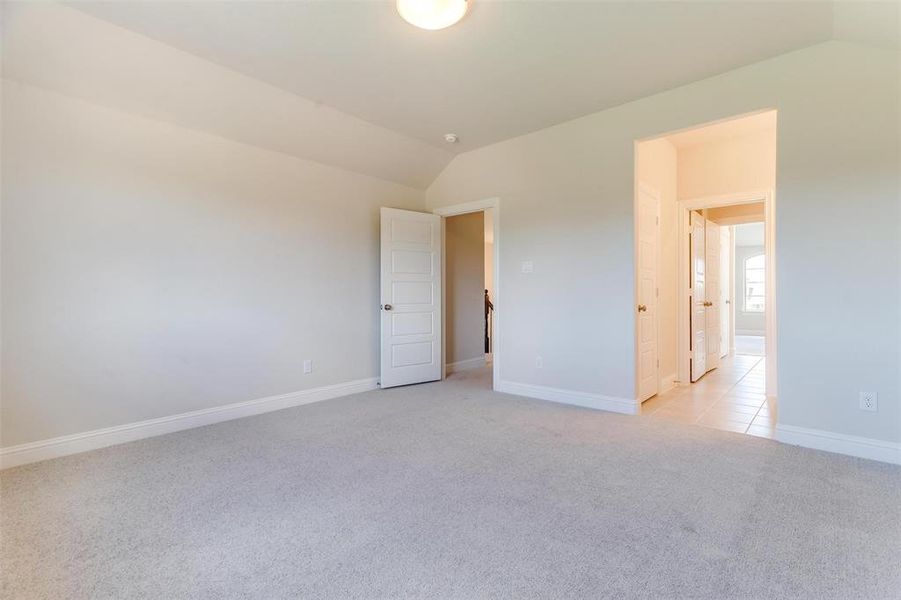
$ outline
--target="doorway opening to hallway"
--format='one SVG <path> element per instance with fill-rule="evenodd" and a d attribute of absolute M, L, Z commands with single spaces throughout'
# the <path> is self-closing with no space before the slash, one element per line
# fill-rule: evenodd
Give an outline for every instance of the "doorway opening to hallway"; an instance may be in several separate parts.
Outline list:
<path fill-rule="evenodd" d="M 465 371 L 480 369 L 490 379 L 490 368 L 493 358 L 494 337 L 492 323 L 494 317 L 495 299 L 493 269 L 493 209 L 447 216 L 444 220 L 445 257 L 444 273 L 446 306 L 445 319 L 445 371 L 448 376 Z"/>
<path fill-rule="evenodd" d="M 642 415 L 774 438 L 777 417 L 775 357 L 774 212 L 776 111 L 767 111 L 636 143 L 636 393 Z"/>
<path fill-rule="evenodd" d="M 500 351 L 498 306 L 500 301 L 500 285 L 498 267 L 500 232 L 500 201 L 497 197 L 438 208 L 433 212 L 442 218 L 442 235 L 445 251 L 442 269 L 446 310 L 442 323 L 444 333 L 444 369 L 446 377 L 475 379 L 485 383 L 484 387 L 494 389 L 498 382 Z"/>
<path fill-rule="evenodd" d="M 497 266 L 498 262 L 500 202 L 497 197 L 463 204 L 443 207 L 428 213 L 385 207 L 380 208 L 381 340 L 379 387 L 385 388 L 443 380 L 448 375 L 469 371 L 490 389 L 496 385 L 500 351 L 498 304 L 500 285 Z"/>

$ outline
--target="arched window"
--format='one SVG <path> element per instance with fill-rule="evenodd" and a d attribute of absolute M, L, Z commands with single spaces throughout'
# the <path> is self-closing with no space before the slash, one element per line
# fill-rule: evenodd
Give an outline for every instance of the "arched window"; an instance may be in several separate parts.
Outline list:
<path fill-rule="evenodd" d="M 746 312 L 764 312 L 765 308 L 765 255 L 759 254 L 745 259 L 744 264 L 744 305 L 743 310 Z"/>

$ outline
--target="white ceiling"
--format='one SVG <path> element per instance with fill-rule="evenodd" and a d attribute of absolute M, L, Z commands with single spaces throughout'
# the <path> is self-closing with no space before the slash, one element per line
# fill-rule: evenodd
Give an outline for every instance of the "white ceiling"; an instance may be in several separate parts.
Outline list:
<path fill-rule="evenodd" d="M 136 115 L 270 150 L 419 188 L 426 188 L 454 156 L 448 151 L 315 102 L 71 8 L 48 2 L 3 2 L 2 7 L 2 76 L 9 79 Z"/>
<path fill-rule="evenodd" d="M 316 102 L 451 151 L 460 152 L 516 136 L 832 38 L 833 30 L 833 3 L 813 1 L 613 2 L 505 2 L 473 0 L 469 14 L 458 24 L 443 31 L 421 31 L 399 19 L 390 1 L 266 2 L 192 2 L 72 2 L 76 8 Z M 446 132 L 458 133 L 461 142 L 450 148 L 442 139 Z"/>
<path fill-rule="evenodd" d="M 802 47 L 835 38 L 898 46 L 898 3 L 806 1 L 715 1 L 617 2 L 602 0 L 528 2 L 477 0 L 461 23 L 442 31 L 420 31 L 398 18 L 392 1 L 152 1 L 131 0 L 119 2 L 2 2 L 2 77 L 198 131 L 424 189 L 459 152 L 514 137 Z M 452 146 L 442 140 L 449 131 L 458 134 L 461 142 Z"/>

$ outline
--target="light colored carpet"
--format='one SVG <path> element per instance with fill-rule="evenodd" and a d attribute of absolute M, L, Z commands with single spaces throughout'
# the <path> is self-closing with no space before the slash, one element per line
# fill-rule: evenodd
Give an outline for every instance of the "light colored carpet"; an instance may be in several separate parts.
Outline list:
<path fill-rule="evenodd" d="M 874 599 L 901 598 L 901 468 L 797 448 L 758 438 L 697 427 L 588 410 L 489 392 L 486 371 L 466 371 L 446 382 L 363 394 L 188 431 L 6 471 L 2 475 L 2 597 L 30 599 L 221 598 L 747 598 Z"/>

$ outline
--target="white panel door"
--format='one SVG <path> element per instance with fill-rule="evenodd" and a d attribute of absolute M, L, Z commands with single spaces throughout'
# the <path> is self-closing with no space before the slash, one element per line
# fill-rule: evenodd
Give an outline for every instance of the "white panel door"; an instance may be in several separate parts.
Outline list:
<path fill-rule="evenodd" d="M 732 273 L 732 232 L 730 226 L 720 226 L 720 270 L 719 274 L 720 284 L 720 357 L 724 358 L 730 353 L 731 345 L 731 332 L 732 290 L 733 286 Z"/>
<path fill-rule="evenodd" d="M 657 326 L 658 230 L 659 198 L 641 185 L 639 190 L 638 223 L 638 254 L 637 258 L 638 270 L 637 310 L 638 328 L 638 383 L 639 401 L 643 401 L 655 395 L 658 391 L 658 345 Z"/>
<path fill-rule="evenodd" d="M 695 382 L 706 373 L 707 348 L 706 343 L 706 289 L 705 285 L 706 269 L 706 245 L 705 218 L 695 211 L 691 211 L 690 256 L 691 288 L 691 313 L 690 317 L 691 329 L 691 381 Z"/>
<path fill-rule="evenodd" d="M 381 207 L 381 367 L 380 384 L 381 388 L 432 381 L 441 379 L 441 332 L 442 328 L 441 253 L 441 219 L 438 215 Z"/>
<path fill-rule="evenodd" d="M 706 267 L 707 271 L 705 283 L 706 295 L 706 329 L 705 336 L 707 347 L 706 370 L 709 371 L 718 367 L 720 363 L 721 311 L 721 303 L 719 298 L 721 290 L 720 226 L 708 219 L 705 224 L 706 244 Z"/>

